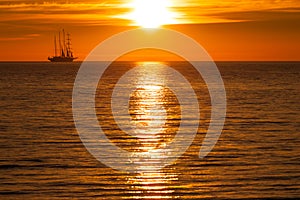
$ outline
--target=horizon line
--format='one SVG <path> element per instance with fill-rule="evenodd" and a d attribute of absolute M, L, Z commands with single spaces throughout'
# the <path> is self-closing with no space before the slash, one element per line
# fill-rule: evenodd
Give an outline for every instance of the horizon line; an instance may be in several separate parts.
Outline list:
<path fill-rule="evenodd" d="M 151 60 L 116 60 L 112 61 L 85 61 L 88 62 L 212 62 L 210 61 L 195 61 L 177 60 L 167 60 L 163 61 Z M 31 63 L 29 62 L 35 63 L 33 62 L 40 63 L 77 63 L 84 62 L 84 60 L 79 60 L 71 62 L 52 62 L 44 60 L 0 60 L 0 63 L 5 63 L 9 62 L 13 63 L 22 62 L 26 62 Z M 300 60 L 213 60 L 213 62 L 300 62 Z"/>

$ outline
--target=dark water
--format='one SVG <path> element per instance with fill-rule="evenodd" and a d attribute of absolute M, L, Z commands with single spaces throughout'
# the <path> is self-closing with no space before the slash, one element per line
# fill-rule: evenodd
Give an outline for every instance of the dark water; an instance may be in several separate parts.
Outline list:
<path fill-rule="evenodd" d="M 194 84 L 200 78 L 193 69 L 183 63 L 168 63 L 182 74 L 190 81 L 198 96 L 201 109 L 201 118 L 198 133 L 192 145 L 174 164 L 157 171 L 146 171 L 142 173 L 127 173 L 114 170 L 97 161 L 86 149 L 80 140 L 73 121 L 72 110 L 72 93 L 73 85 L 80 63 L 63 64 L 43 63 L 0 63 L 0 114 L 0 173 L 0 199 L 65 199 L 69 198 L 82 199 L 209 199 L 300 198 L 300 77 L 300 63 L 250 63 L 226 62 L 217 64 L 224 80 L 227 93 L 227 117 L 223 132 L 213 151 L 203 159 L 198 159 L 198 153 L 210 120 L 210 105 L 209 96 L 204 83 Z M 106 71 L 97 91 L 100 100 L 96 101 L 97 116 L 100 124 L 105 125 L 106 133 L 111 140 L 122 148 L 133 151 L 159 147 L 156 143 L 166 143 L 174 138 L 174 131 L 164 132 L 153 137 L 145 134 L 141 142 L 136 145 L 137 140 L 128 143 L 118 131 L 118 127 L 108 118 L 109 99 L 103 100 L 120 76 L 135 65 L 135 63 L 116 63 Z M 175 129 L 178 127 L 180 117 L 177 116 L 180 109 L 177 99 L 168 91 L 171 95 L 165 95 L 164 103 L 174 107 L 166 114 L 171 116 L 163 130 Z M 140 134 L 150 122 L 145 113 L 135 113 L 147 107 L 147 102 L 140 103 L 138 108 L 134 107 L 143 95 L 143 90 L 131 98 L 136 122 L 142 126 Z"/>

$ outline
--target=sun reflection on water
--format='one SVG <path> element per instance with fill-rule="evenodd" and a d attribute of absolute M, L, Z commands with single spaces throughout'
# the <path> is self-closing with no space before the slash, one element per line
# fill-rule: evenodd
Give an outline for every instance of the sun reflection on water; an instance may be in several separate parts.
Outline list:
<path fill-rule="evenodd" d="M 132 94 L 134 95 L 130 98 L 133 102 L 130 107 L 130 113 L 132 117 L 132 124 L 135 129 L 134 130 L 135 136 L 139 138 L 141 142 L 145 141 L 146 142 L 158 142 L 158 134 L 163 132 L 166 119 L 166 111 L 161 101 L 162 93 L 162 88 L 157 86 L 153 87 L 149 87 L 139 88 Z"/>
<path fill-rule="evenodd" d="M 164 172 L 158 171 L 160 172 L 147 172 L 133 176 L 128 176 L 127 180 L 127 184 L 130 185 L 130 190 L 127 192 L 131 195 L 127 198 L 130 199 L 170 199 L 179 198 L 179 196 L 174 195 L 175 190 L 176 189 L 170 186 L 172 186 L 174 182 L 178 181 L 178 176 L 176 173 L 168 172 Z"/>
<path fill-rule="evenodd" d="M 135 79 L 136 89 L 131 93 L 129 103 L 129 112 L 131 116 L 131 123 L 136 138 L 138 138 L 142 145 L 139 150 L 147 153 L 147 151 L 158 148 L 163 148 L 167 143 L 171 142 L 177 130 L 179 124 L 177 120 L 170 121 L 170 118 L 175 118 L 180 119 L 180 106 L 175 94 L 170 89 L 165 86 L 165 82 L 166 76 L 164 64 L 159 62 L 140 62 L 136 64 L 139 68 L 139 75 Z M 134 175 L 132 174 L 127 176 L 127 183 L 130 187 L 128 199 L 162 199 L 177 198 L 173 195 L 175 189 L 170 186 L 179 179 L 173 168 L 167 167 L 168 171 L 153 171 L 153 170 L 157 164 L 153 162 L 153 166 L 149 162 L 139 166 L 142 168 Z"/>
<path fill-rule="evenodd" d="M 164 67 L 163 63 L 157 62 L 140 62 L 136 64 L 139 68 L 139 76 L 137 76 L 135 81 L 136 89 L 131 93 L 129 103 L 129 113 L 131 117 L 131 125 L 133 130 L 133 136 L 137 137 L 143 146 L 139 150 L 147 152 L 147 151 L 163 146 L 172 139 L 172 133 L 171 136 L 168 132 L 168 124 L 170 124 L 168 120 L 168 115 L 170 115 L 170 109 L 168 105 L 168 97 L 173 96 L 176 102 L 177 101 L 176 97 L 169 88 L 165 87 L 165 77 L 161 74 L 163 74 Z M 179 107 L 176 111 L 180 111 Z"/>

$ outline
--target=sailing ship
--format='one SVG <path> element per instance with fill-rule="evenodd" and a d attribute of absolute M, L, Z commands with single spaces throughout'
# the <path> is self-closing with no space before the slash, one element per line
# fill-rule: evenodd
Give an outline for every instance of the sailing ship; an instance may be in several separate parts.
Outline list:
<path fill-rule="evenodd" d="M 73 54 L 71 47 L 71 42 L 70 35 L 71 34 L 67 33 L 67 38 L 64 30 L 63 28 L 62 33 L 62 39 L 61 36 L 61 31 L 59 31 L 58 38 L 58 42 L 56 35 L 54 37 L 54 56 L 50 57 L 48 57 L 48 60 L 52 62 L 74 62 L 72 61 L 78 58 L 76 57 L 74 57 Z M 57 43 L 58 43 L 58 47 L 60 48 L 57 48 Z"/>

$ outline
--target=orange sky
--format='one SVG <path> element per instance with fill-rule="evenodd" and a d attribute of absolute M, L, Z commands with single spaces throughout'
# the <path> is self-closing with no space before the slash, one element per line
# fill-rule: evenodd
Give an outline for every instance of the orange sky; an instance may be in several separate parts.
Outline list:
<path fill-rule="evenodd" d="M 172 0 L 168 8 L 174 19 L 164 21 L 159 9 L 150 9 L 149 13 L 165 23 L 164 27 L 179 31 L 193 38 L 201 44 L 215 60 L 260 61 L 300 61 L 300 0 L 221 0 L 200 1 L 196 0 Z M 116 0 L 108 1 L 80 0 L 66 1 L 58 0 L 54 1 L 30 0 L 14 0 L 10 1 L 0 0 L 0 61 L 46 61 L 48 56 L 53 55 L 53 36 L 59 29 L 63 28 L 71 33 L 74 52 L 82 60 L 95 46 L 108 37 L 125 30 L 136 28 L 139 21 L 132 14 L 135 9 L 132 5 L 133 0 Z M 156 53 L 148 51 L 147 55 Z"/>

